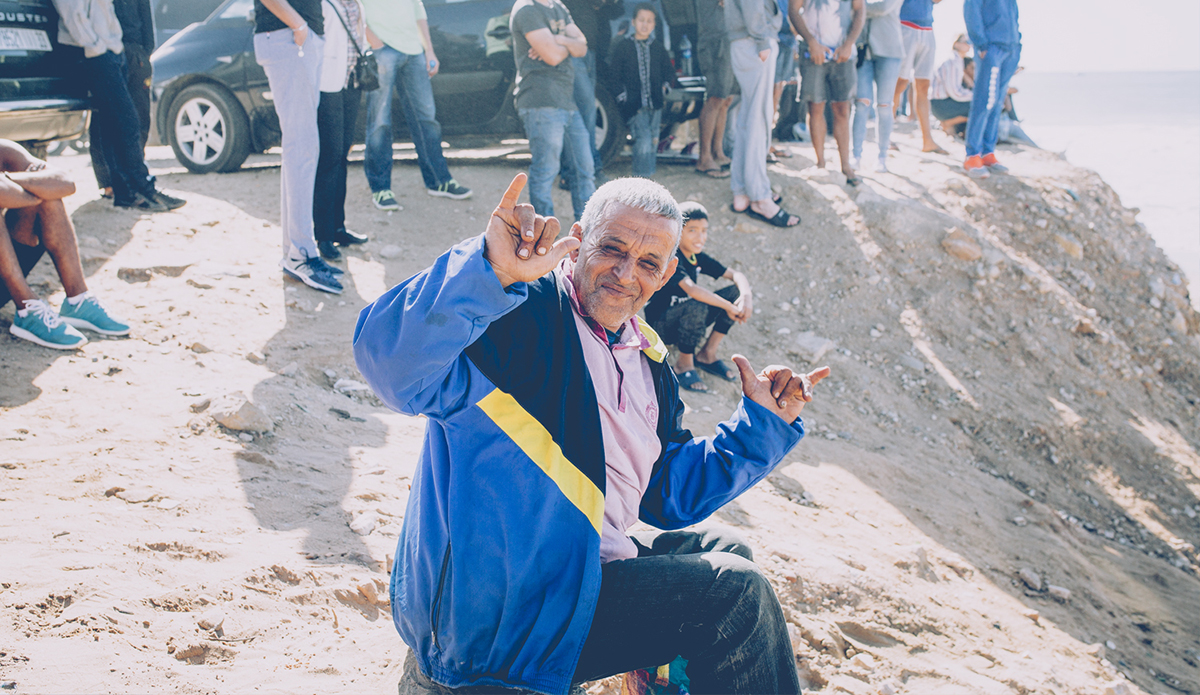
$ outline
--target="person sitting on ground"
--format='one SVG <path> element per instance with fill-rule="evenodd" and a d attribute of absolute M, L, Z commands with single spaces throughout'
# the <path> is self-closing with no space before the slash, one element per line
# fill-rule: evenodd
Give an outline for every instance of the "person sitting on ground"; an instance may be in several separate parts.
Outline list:
<path fill-rule="evenodd" d="M 933 116 L 939 120 L 944 131 L 949 135 L 959 137 L 963 135 L 970 110 L 974 84 L 974 61 L 968 57 L 972 46 L 967 34 L 960 34 L 953 43 L 953 55 L 939 66 L 933 78 L 930 94 L 930 105 Z"/>
<path fill-rule="evenodd" d="M 664 98 L 676 82 L 674 68 L 662 44 L 653 39 L 656 23 L 655 7 L 646 2 L 635 7 L 631 36 L 613 42 L 608 64 L 616 93 L 615 99 L 622 117 L 627 123 L 633 139 L 632 156 L 632 174 L 636 177 L 651 178 L 655 172 Z"/>
<path fill-rule="evenodd" d="M 731 382 L 738 380 L 737 372 L 718 357 L 717 348 L 734 323 L 745 323 L 752 314 L 751 288 L 745 274 L 728 268 L 703 251 L 707 239 L 709 224 L 707 210 L 700 203 L 689 201 L 680 205 L 683 224 L 677 255 L 678 263 L 673 277 L 651 298 L 646 307 L 647 320 L 667 344 L 677 345 L 680 354 L 674 369 L 681 386 L 692 391 L 705 392 L 707 388 L 696 370 L 698 368 Z M 714 292 L 697 285 L 699 272 L 716 279 L 730 279 L 734 283 Z M 704 339 L 711 326 L 712 332 Z"/>
<path fill-rule="evenodd" d="M 15 336 L 54 349 L 75 349 L 87 343 L 87 338 L 76 329 L 81 328 L 105 335 L 120 336 L 130 333 L 130 325 L 110 315 L 88 288 L 85 281 L 73 225 L 62 200 L 75 192 L 75 185 L 60 172 L 33 156 L 16 142 L 0 139 L 0 236 L 0 279 L 4 293 L 0 295 L 0 307 L 12 297 L 17 309 L 9 332 Z M 35 294 L 24 278 L 41 256 L 43 250 L 48 251 L 57 269 L 67 298 L 58 313 Z"/>
<path fill-rule="evenodd" d="M 697 438 L 681 426 L 684 407 L 661 340 L 635 314 L 674 273 L 682 222 L 678 205 L 664 187 L 646 179 L 611 180 L 592 195 L 580 221 L 558 242 L 559 223 L 517 203 L 526 177 L 516 175 L 481 235 L 458 243 L 423 271 L 388 291 L 361 312 L 354 334 L 355 357 L 362 374 L 390 408 L 428 417 L 424 445 L 413 480 L 392 574 L 392 614 L 409 651 L 398 691 L 405 695 L 480 685 L 564 695 L 573 684 L 685 659 L 695 693 L 799 693 L 800 686 L 786 624 L 778 598 L 743 542 L 717 532 L 687 531 L 626 535 L 638 519 L 661 529 L 678 529 L 701 521 L 770 473 L 804 435 L 800 414 L 828 367 L 803 375 L 777 365 L 755 374 L 746 358 L 735 354 L 744 396 L 713 437 Z"/>

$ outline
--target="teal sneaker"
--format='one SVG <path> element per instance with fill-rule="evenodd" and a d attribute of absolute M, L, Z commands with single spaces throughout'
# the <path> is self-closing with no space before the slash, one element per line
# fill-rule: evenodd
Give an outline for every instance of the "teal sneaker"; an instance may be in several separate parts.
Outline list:
<path fill-rule="evenodd" d="M 130 325 L 111 316 L 107 311 L 89 291 L 78 305 L 73 305 L 70 301 L 64 300 L 60 312 L 61 319 L 72 327 L 91 331 L 108 336 L 124 336 L 129 334 L 131 329 Z"/>
<path fill-rule="evenodd" d="M 89 341 L 75 328 L 66 324 L 56 312 L 41 299 L 24 302 L 25 308 L 17 311 L 9 332 L 19 338 L 50 348 L 67 350 L 81 347 Z"/>

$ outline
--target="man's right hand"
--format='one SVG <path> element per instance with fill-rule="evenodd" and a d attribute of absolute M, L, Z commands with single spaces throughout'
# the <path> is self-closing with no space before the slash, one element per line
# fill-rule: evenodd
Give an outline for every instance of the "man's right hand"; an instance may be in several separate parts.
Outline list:
<path fill-rule="evenodd" d="M 555 241 L 561 229 L 556 217 L 547 218 L 537 215 L 532 206 L 517 202 L 527 180 L 526 174 L 520 173 L 513 179 L 489 221 L 485 235 L 485 256 L 504 288 L 518 282 L 529 282 L 539 279 L 554 269 L 562 259 L 579 247 L 581 241 L 571 236 Z"/>
<path fill-rule="evenodd" d="M 807 42 L 809 56 L 812 63 L 816 65 L 823 65 L 826 61 L 826 48 L 818 42 L 814 40 Z"/>

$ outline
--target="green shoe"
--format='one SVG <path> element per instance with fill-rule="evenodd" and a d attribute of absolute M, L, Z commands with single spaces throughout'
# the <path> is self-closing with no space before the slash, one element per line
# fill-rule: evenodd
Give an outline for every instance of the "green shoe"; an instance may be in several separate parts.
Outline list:
<path fill-rule="evenodd" d="M 382 210 L 397 211 L 403 209 L 396 200 L 391 190 L 385 190 L 372 193 L 372 199 L 376 207 Z"/>
<path fill-rule="evenodd" d="M 17 311 L 9 332 L 19 338 L 50 348 L 67 350 L 81 347 L 88 342 L 87 338 L 74 328 L 66 323 L 42 299 L 24 301 L 25 308 Z"/>
<path fill-rule="evenodd" d="M 111 316 L 93 295 L 89 291 L 78 305 L 73 305 L 70 301 L 64 300 L 59 314 L 64 322 L 77 329 L 83 329 L 110 336 L 123 336 L 128 335 L 131 329 L 130 325 Z"/>

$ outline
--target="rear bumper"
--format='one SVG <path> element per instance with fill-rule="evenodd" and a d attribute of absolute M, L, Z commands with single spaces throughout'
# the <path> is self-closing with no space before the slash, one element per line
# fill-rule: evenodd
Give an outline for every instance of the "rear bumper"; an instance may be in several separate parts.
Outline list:
<path fill-rule="evenodd" d="M 14 101 L 0 101 L 0 137 L 20 142 L 47 143 L 53 141 L 80 137 L 87 130 L 90 112 L 87 100 L 77 99 L 49 98 Z"/>

